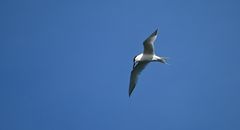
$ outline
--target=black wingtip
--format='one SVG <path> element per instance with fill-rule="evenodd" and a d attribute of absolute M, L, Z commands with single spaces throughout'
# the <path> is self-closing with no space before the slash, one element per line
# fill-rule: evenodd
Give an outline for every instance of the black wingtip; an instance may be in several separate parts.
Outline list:
<path fill-rule="evenodd" d="M 158 28 L 151 34 L 153 35 L 157 35 L 158 33 Z"/>
<path fill-rule="evenodd" d="M 132 91 L 129 91 L 129 99 L 131 96 Z"/>

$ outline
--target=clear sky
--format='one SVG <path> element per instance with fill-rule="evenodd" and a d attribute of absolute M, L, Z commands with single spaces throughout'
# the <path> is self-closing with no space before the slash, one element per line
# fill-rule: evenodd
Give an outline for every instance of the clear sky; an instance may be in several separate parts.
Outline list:
<path fill-rule="evenodd" d="M 240 1 L 234 0 L 109 0 L 0 0 L 0 7 L 0 110 L 0 130 L 7 130 L 240 130 L 240 58 Z M 151 63 L 142 73 L 131 98 L 128 97 L 128 89 L 130 74 L 132 67 L 132 58 L 143 50 L 142 42 L 158 27 L 160 33 L 155 44 L 156 54 L 169 57 L 169 65 L 157 63 Z"/>

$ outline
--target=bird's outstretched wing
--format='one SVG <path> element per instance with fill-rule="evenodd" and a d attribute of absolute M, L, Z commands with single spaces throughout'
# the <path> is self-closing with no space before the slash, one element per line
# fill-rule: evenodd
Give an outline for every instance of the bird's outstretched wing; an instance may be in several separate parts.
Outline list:
<path fill-rule="evenodd" d="M 131 94 L 133 91 L 136 85 L 138 78 L 138 76 L 141 72 L 146 66 L 149 62 L 139 62 L 134 68 L 131 72 L 130 82 L 129 89 L 129 96 L 130 98 Z"/>
<path fill-rule="evenodd" d="M 154 54 L 154 41 L 155 41 L 157 37 L 158 29 L 157 29 L 143 42 L 144 48 L 144 52 L 142 53 L 147 54 Z"/>

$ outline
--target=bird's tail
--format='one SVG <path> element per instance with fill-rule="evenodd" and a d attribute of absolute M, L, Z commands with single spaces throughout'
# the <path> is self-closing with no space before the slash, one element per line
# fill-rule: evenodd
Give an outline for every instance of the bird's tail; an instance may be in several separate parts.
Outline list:
<path fill-rule="evenodd" d="M 170 58 L 166 57 L 161 57 L 161 58 L 160 62 L 166 64 L 168 64 L 167 60 Z"/>

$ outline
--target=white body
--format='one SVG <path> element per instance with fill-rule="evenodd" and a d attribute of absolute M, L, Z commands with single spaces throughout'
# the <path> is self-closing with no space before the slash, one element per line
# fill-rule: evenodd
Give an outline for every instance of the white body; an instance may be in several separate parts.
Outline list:
<path fill-rule="evenodd" d="M 149 61 L 149 62 L 153 61 L 157 61 L 162 59 L 162 58 L 154 54 L 146 54 L 140 53 L 142 54 L 137 55 L 134 60 L 135 60 L 135 62 L 145 61 Z"/>
<path fill-rule="evenodd" d="M 154 42 L 156 39 L 158 30 L 157 30 L 151 34 L 143 43 L 144 47 L 144 52 L 136 56 L 133 60 L 134 64 L 133 65 L 133 70 L 131 72 L 130 82 L 129 89 L 129 96 L 130 96 L 135 87 L 137 82 L 138 76 L 141 72 L 147 65 L 150 62 L 157 61 L 162 63 L 166 63 L 166 58 L 155 55 L 154 48 Z"/>

